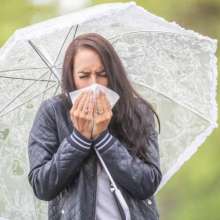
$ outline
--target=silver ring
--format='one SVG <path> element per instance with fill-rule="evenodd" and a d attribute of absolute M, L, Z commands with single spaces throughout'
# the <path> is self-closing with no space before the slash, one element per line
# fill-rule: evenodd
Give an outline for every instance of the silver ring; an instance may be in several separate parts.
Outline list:
<path fill-rule="evenodd" d="M 88 106 L 84 111 L 85 114 L 88 114 L 89 112 Z"/>
<path fill-rule="evenodd" d="M 96 110 L 97 114 L 103 114 L 104 111 L 103 110 L 101 111 L 97 110 L 97 112 Z"/>

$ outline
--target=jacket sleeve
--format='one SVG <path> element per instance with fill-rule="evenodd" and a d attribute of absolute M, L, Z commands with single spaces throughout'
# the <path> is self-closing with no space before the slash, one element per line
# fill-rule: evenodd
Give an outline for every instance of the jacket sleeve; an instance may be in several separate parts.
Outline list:
<path fill-rule="evenodd" d="M 149 113 L 150 115 L 149 132 L 146 145 L 147 149 L 147 158 L 149 159 L 145 162 L 136 156 L 130 154 L 127 149 L 126 145 L 121 143 L 117 138 L 110 134 L 108 130 L 102 133 L 95 141 L 94 147 L 99 151 L 109 170 L 115 182 L 125 189 L 135 198 L 143 200 L 150 197 L 154 194 L 158 187 L 160 183 L 162 178 L 162 174 L 160 168 L 160 161 L 158 141 L 158 133 L 155 129 L 155 124 L 153 116 L 153 112 L 152 109 Z"/>
<path fill-rule="evenodd" d="M 72 179 L 79 169 L 83 161 L 89 153 L 91 146 L 91 141 L 83 136 L 75 130 L 59 144 L 58 140 L 57 129 L 55 121 L 55 112 L 52 104 L 49 99 L 42 102 L 42 103 L 35 117 L 30 133 L 28 141 L 28 153 L 30 166 L 30 170 L 28 175 L 28 179 L 33 189 L 34 193 L 39 199 L 47 201 L 52 200 L 67 184 L 69 179 Z"/>

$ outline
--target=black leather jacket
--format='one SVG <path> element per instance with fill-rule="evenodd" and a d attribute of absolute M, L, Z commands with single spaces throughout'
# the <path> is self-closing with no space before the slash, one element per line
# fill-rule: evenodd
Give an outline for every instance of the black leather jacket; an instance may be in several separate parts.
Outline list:
<path fill-rule="evenodd" d="M 30 166 L 30 170 L 28 177 L 30 183 L 37 198 L 48 201 L 48 220 L 95 220 L 95 213 L 97 178 L 96 172 L 97 166 L 97 158 L 92 147 L 88 149 L 82 146 L 83 138 L 78 132 L 77 134 L 81 141 L 73 141 L 72 137 L 74 128 L 70 119 L 69 112 L 59 96 L 55 96 L 47 100 L 43 101 L 37 112 L 29 137 L 28 146 L 28 151 Z M 161 180 L 162 176 L 160 169 L 158 142 L 158 134 L 155 127 L 152 111 L 147 112 L 152 115 L 152 121 L 149 121 L 150 132 L 147 139 L 148 153 L 148 163 L 144 162 L 136 156 L 133 160 L 127 149 L 126 145 L 121 143 L 117 138 L 111 135 L 111 139 L 105 147 L 99 151 L 119 188 L 122 192 L 125 199 L 129 207 L 132 220 L 154 220 L 159 219 L 159 215 L 154 194 Z M 96 145 L 92 141 L 91 145 Z"/>

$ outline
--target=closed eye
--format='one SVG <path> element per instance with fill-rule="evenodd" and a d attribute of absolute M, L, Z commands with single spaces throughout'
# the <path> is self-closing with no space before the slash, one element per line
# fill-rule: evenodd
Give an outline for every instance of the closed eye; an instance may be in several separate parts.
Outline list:
<path fill-rule="evenodd" d="M 85 78 L 89 76 L 87 75 L 82 75 L 84 76 L 79 76 L 79 78 Z"/>
<path fill-rule="evenodd" d="M 90 76 L 90 72 L 81 71 L 80 73 L 82 73 L 81 77 L 80 75 L 79 78 L 86 78 Z M 106 70 L 103 70 L 95 73 L 100 77 L 107 77 L 107 75 L 105 71 Z"/>
<path fill-rule="evenodd" d="M 107 75 L 105 71 L 104 70 L 102 72 L 96 73 L 100 76 L 103 77 L 107 77 Z"/>

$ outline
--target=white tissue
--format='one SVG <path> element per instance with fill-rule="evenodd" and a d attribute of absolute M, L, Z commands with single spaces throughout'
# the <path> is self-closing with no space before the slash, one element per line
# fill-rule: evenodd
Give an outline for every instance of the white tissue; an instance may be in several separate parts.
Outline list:
<path fill-rule="evenodd" d="M 103 91 L 105 93 L 108 100 L 111 106 L 112 109 L 118 100 L 119 99 L 119 95 L 117 93 L 110 89 L 106 87 L 96 83 L 93 84 L 91 86 L 76 90 L 69 93 L 73 104 L 74 104 L 74 103 L 77 98 L 81 93 L 81 92 L 89 90 L 93 91 L 95 95 L 99 95 L 98 94 L 99 91 Z"/>

